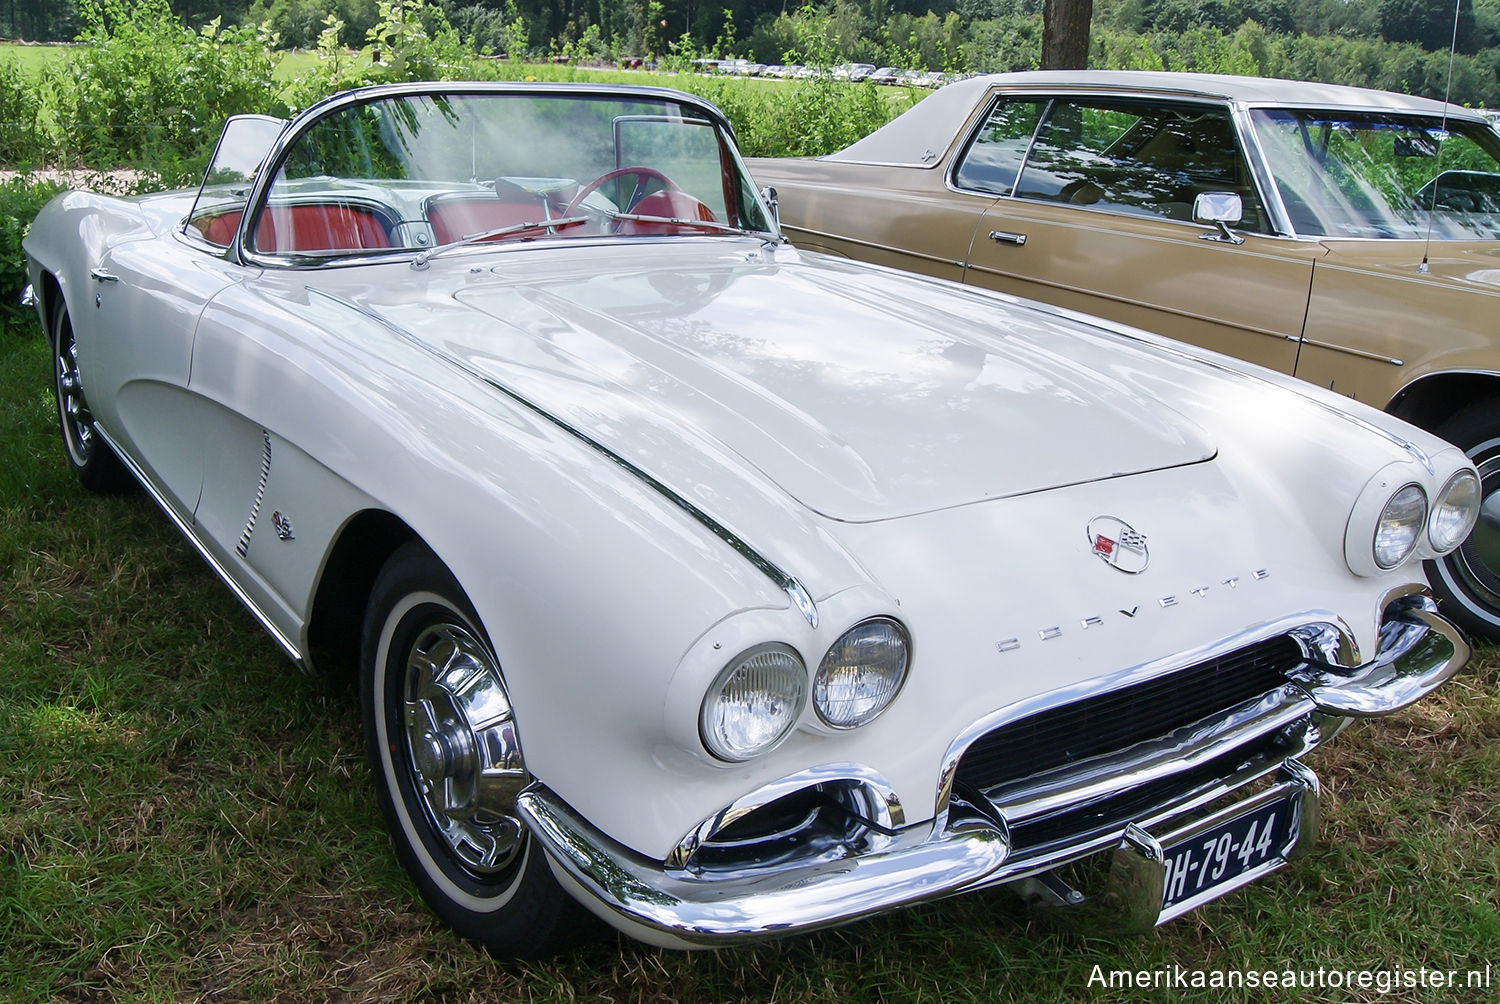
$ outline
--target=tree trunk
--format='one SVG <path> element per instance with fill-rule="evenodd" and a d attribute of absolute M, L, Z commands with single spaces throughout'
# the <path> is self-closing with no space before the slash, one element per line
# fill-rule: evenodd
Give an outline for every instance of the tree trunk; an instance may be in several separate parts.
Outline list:
<path fill-rule="evenodd" d="M 1041 69 L 1083 69 L 1088 65 L 1089 33 L 1092 10 L 1092 0 L 1043 0 L 1043 28 Z"/>

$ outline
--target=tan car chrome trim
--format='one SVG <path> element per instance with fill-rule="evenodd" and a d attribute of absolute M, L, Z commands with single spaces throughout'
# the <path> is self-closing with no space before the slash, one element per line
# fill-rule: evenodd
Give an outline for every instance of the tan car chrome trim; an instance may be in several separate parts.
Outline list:
<path fill-rule="evenodd" d="M 227 569 L 211 552 L 189 522 L 179 514 L 145 472 L 103 429 L 96 425 L 95 430 L 113 451 L 194 548 L 232 592 L 295 662 L 304 667 L 309 665 L 308 660 L 293 641 L 277 626 L 259 604 L 240 586 Z"/>
<path fill-rule="evenodd" d="M 1186 310 L 1155 304 L 1142 300 L 1102 293 L 1096 290 L 1038 278 L 970 263 L 966 269 L 1000 277 L 1048 287 L 1075 294 L 1081 294 L 1135 307 L 1185 318 L 1191 320 L 1201 320 L 1200 315 Z M 1298 341 L 1300 336 L 1227 320 L 1217 320 L 1225 327 L 1283 340 Z"/>
<path fill-rule="evenodd" d="M 1298 340 L 1301 344 L 1348 354 L 1399 367 L 1405 365 L 1403 360 L 1364 350 L 1303 337 Z"/>
<path fill-rule="evenodd" d="M 961 269 L 965 267 L 965 262 L 883 244 L 796 226 L 784 225 L 783 229 L 790 232 L 801 233 L 814 237 L 831 239 L 843 243 L 852 244 L 873 249 L 953 266 Z"/>

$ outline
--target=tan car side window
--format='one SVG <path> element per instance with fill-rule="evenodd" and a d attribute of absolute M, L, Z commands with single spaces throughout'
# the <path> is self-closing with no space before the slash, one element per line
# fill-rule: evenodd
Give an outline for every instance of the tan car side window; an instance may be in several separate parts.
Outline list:
<path fill-rule="evenodd" d="M 995 105 L 961 157 L 953 181 L 960 188 L 1006 196 L 1012 194 L 1018 174 L 1046 105 L 1046 101 L 1001 99 Z"/>
<path fill-rule="evenodd" d="M 1245 212 L 1240 229 L 1265 232 L 1265 216 L 1236 142 L 1227 110 L 1199 105 L 1167 105 L 1143 101 L 1092 102 L 1056 100 L 1039 127 L 1014 194 L 1021 198 L 1084 205 L 1126 214 L 1189 221 L 1196 196 L 1205 192 L 1232 192 L 1240 194 Z"/>

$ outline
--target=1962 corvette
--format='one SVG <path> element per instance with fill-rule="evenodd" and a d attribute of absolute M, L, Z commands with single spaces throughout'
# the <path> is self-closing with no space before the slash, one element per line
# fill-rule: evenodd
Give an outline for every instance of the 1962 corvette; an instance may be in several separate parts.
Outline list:
<path fill-rule="evenodd" d="M 1420 562 L 1455 548 L 1474 523 L 1480 482 L 1461 451 L 1395 419 L 1287 378 L 1141 332 L 1003 296 L 798 251 L 781 238 L 772 205 L 752 188 L 722 114 L 691 96 L 648 88 L 422 84 L 353 91 L 309 108 L 290 123 L 253 116 L 229 121 L 201 189 L 124 199 L 72 191 L 45 207 L 26 240 L 33 301 L 54 347 L 57 408 L 67 459 L 93 490 L 137 479 L 294 661 L 357 658 L 371 769 L 397 853 L 427 903 L 460 933 L 502 955 L 545 952 L 573 931 L 579 903 L 637 938 L 700 947 L 818 928 L 935 897 L 1001 884 L 1083 923 L 1147 929 L 1276 869 L 1315 840 L 1319 784 L 1302 759 L 1350 719 L 1404 708 L 1459 671 L 1470 652 L 1423 587 Z"/>

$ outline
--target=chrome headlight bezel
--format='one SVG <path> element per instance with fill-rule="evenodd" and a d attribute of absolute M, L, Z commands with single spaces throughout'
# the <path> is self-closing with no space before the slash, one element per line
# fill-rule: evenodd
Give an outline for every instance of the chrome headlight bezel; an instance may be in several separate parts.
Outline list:
<path fill-rule="evenodd" d="M 1477 521 L 1482 495 L 1482 486 L 1476 472 L 1465 469 L 1454 474 L 1438 494 L 1436 502 L 1431 505 L 1427 523 L 1427 539 L 1434 556 L 1443 556 L 1458 548 L 1469 535 Z M 1462 497 L 1465 492 L 1469 493 L 1467 498 Z"/>
<path fill-rule="evenodd" d="M 1426 536 L 1430 494 L 1434 481 L 1427 472 L 1412 462 L 1400 461 L 1388 465 L 1369 479 L 1359 493 L 1351 509 L 1346 526 L 1344 546 L 1346 564 L 1357 576 L 1378 577 L 1392 572 L 1430 551 Z"/>
<path fill-rule="evenodd" d="M 808 674 L 800 654 L 789 645 L 773 642 L 753 646 L 739 653 L 721 669 L 704 695 L 699 712 L 699 737 L 703 746 L 715 759 L 728 763 L 742 763 L 764 755 L 784 742 L 800 721 L 807 702 Z M 753 738 L 745 737 L 737 743 L 729 728 L 729 715 L 735 711 L 727 701 L 740 703 L 738 715 L 763 716 L 769 712 L 748 705 L 756 693 L 778 706 L 770 709 L 772 727 Z M 757 671 L 770 677 L 758 683 L 745 678 Z M 738 682 L 745 692 L 736 698 L 731 689 Z"/>
<path fill-rule="evenodd" d="M 825 653 L 813 677 L 811 703 L 819 722 L 830 730 L 845 731 L 859 728 L 875 720 L 891 705 L 904 687 L 911 665 L 911 647 L 910 634 L 902 623 L 889 616 L 876 616 L 860 621 L 841 634 Z M 861 663 L 849 657 L 851 650 L 867 643 L 859 635 L 884 634 L 888 643 L 894 645 L 895 657 L 889 665 L 877 669 L 877 674 L 884 673 L 885 685 L 857 697 L 833 697 L 835 691 L 846 690 L 833 675 L 853 669 L 858 674 Z M 836 710 L 834 704 L 855 701 L 862 706 L 852 710 Z"/>

